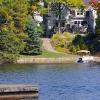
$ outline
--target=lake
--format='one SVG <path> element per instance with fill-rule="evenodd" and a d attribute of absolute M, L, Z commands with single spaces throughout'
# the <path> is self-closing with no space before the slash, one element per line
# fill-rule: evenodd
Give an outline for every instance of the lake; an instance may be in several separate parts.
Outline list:
<path fill-rule="evenodd" d="M 21 84 L 26 83 L 36 85 L 38 85 L 39 89 L 39 100 L 100 100 L 100 65 L 98 64 L 32 64 L 22 65 L 10 64 L 8 65 L 1 65 L 0 68 L 0 84 Z"/>

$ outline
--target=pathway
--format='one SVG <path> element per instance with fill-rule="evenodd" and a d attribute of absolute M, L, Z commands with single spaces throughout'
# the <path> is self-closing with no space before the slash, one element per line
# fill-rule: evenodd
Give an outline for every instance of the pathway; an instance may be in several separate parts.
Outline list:
<path fill-rule="evenodd" d="M 50 39 L 48 38 L 42 38 L 43 42 L 43 48 L 46 50 L 53 52 L 57 52 L 52 46 L 50 42 Z"/>

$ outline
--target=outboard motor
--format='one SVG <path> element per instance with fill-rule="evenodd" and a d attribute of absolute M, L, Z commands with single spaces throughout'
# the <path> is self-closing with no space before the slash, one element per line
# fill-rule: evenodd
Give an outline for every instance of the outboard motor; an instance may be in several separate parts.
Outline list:
<path fill-rule="evenodd" d="M 83 63 L 83 62 L 82 58 L 79 58 L 77 62 L 79 63 Z"/>

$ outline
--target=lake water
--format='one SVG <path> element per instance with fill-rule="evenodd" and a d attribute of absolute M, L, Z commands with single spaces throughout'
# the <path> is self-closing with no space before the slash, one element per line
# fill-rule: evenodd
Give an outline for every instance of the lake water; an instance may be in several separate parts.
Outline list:
<path fill-rule="evenodd" d="M 40 64 L 29 64 L 27 65 L 4 65 L 0 66 L 0 83 L 3 84 L 14 84 L 19 83 L 17 84 L 23 83 L 21 84 L 26 83 L 36 85 L 38 85 L 39 89 L 39 100 L 100 100 L 100 65 L 98 64 L 56 64 L 52 65 L 46 64 L 38 65 Z"/>

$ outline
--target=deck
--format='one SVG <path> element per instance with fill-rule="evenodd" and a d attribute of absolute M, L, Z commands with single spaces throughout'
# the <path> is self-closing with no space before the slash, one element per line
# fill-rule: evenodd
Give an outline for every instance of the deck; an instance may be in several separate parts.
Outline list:
<path fill-rule="evenodd" d="M 11 85 L 0 85 L 0 100 L 14 100 L 27 99 L 38 98 L 38 90 L 37 86 L 23 84 L 19 84 L 13 85 L 9 84 Z"/>

